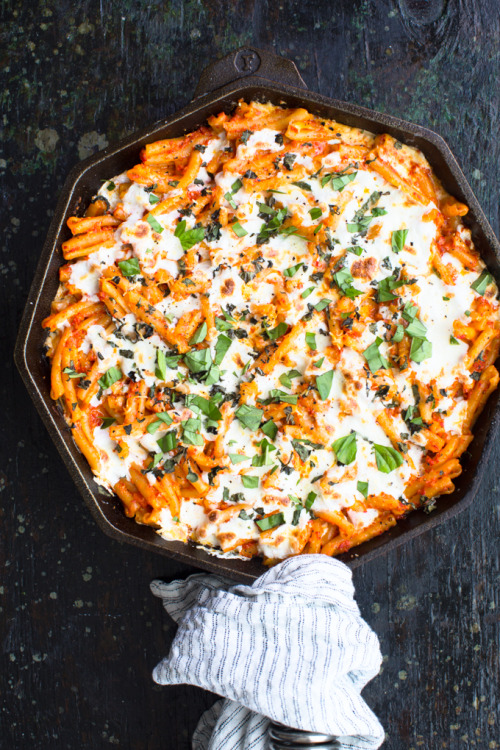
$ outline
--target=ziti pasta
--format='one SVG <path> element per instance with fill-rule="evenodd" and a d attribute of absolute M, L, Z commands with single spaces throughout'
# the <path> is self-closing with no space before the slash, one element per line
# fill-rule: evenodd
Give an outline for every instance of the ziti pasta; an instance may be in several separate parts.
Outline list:
<path fill-rule="evenodd" d="M 338 554 L 388 529 L 414 508 L 433 509 L 437 496 L 450 493 L 461 470 L 459 458 L 471 441 L 474 422 L 498 382 L 499 314 L 496 284 L 481 260 L 461 219 L 469 210 L 446 193 L 420 152 L 395 140 L 313 116 L 308 111 L 240 101 L 233 115 L 220 114 L 191 134 L 146 145 L 139 164 L 105 182 L 83 216 L 67 220 L 73 236 L 63 243 L 59 291 L 43 326 L 48 330 L 47 351 L 52 363 L 51 396 L 61 403 L 76 444 L 86 457 L 99 484 L 118 495 L 128 516 L 155 527 L 165 539 L 190 540 L 222 555 L 263 556 L 268 562 L 301 553 Z"/>

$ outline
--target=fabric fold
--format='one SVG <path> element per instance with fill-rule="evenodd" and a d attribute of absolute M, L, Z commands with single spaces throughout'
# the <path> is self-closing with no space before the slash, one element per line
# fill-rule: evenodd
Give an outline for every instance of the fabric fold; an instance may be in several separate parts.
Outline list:
<path fill-rule="evenodd" d="M 351 571 L 340 561 L 318 555 L 291 557 L 269 570 L 250 586 L 203 574 L 192 575 L 185 580 L 168 583 L 154 581 L 151 586 L 153 593 L 162 599 L 165 609 L 179 626 L 169 654 L 154 668 L 153 677 L 160 684 L 189 684 L 201 687 L 228 699 L 203 717 L 192 744 L 197 750 L 212 749 L 236 750 L 249 747 L 264 748 L 269 718 L 291 727 L 330 734 L 342 740 L 344 748 L 378 748 L 385 737 L 382 727 L 361 696 L 361 690 L 380 670 L 381 656 L 377 637 L 362 618 L 355 602 Z M 209 725 L 214 727 L 209 743 L 200 745 Z"/>

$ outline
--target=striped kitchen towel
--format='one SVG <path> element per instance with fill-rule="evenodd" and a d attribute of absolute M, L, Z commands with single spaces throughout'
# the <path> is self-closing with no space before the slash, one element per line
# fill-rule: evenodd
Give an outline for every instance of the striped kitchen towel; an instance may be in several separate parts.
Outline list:
<path fill-rule="evenodd" d="M 270 569 L 251 585 L 236 585 L 229 580 L 206 574 L 193 575 L 185 580 L 168 583 L 154 581 L 151 585 L 153 593 L 162 599 L 166 610 L 179 626 L 169 654 L 154 668 L 153 677 L 158 684 L 187 684 L 196 685 L 224 697 L 202 716 L 193 738 L 193 750 L 265 750 L 269 718 L 290 727 L 334 735 L 343 749 L 368 750 L 379 748 L 385 738 L 382 726 L 360 695 L 362 688 L 380 671 L 381 657 L 377 636 L 362 618 L 355 602 L 351 571 L 342 562 L 320 555 L 305 555 L 290 558 Z"/>

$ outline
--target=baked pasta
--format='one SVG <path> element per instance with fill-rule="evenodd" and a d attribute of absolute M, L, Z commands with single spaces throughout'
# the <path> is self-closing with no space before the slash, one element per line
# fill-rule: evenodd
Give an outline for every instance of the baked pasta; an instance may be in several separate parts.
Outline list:
<path fill-rule="evenodd" d="M 193 133 L 145 145 L 138 165 L 105 181 L 84 215 L 67 220 L 73 236 L 63 243 L 59 290 L 45 322 L 53 399 L 61 403 L 75 442 L 87 459 L 98 483 L 120 497 L 126 515 L 156 528 L 163 538 L 195 542 L 220 555 L 261 556 L 268 562 L 305 552 L 337 555 L 385 531 L 414 508 L 433 509 L 437 497 L 452 492 L 461 468 L 459 459 L 471 441 L 474 422 L 498 382 L 499 314 L 496 284 L 482 262 L 461 219 L 469 209 L 445 192 L 422 153 L 386 135 L 376 135 L 311 115 L 308 111 L 240 101 L 233 114 L 216 115 Z"/>

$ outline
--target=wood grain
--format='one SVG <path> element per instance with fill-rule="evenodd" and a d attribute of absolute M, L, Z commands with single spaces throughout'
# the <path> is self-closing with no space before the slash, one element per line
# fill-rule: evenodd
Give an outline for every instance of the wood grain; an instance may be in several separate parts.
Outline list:
<path fill-rule="evenodd" d="M 0 749 L 119 748 L 126 750 L 187 750 L 197 718 L 214 697 L 190 687 L 157 688 L 149 675 L 155 663 L 166 651 L 175 631 L 147 587 L 151 578 L 184 575 L 189 571 L 166 560 L 108 540 L 94 525 L 32 407 L 10 360 L 16 329 L 59 189 L 70 168 L 80 159 L 140 127 L 170 114 L 188 101 L 204 64 L 240 45 L 251 43 L 295 59 L 309 89 L 391 113 L 438 130 L 450 144 L 494 227 L 498 232 L 498 44 L 500 20 L 496 0 L 291 0 L 271 3 L 266 0 L 188 0 L 137 2 L 130 0 L 33 0 L 29 4 L 5 0 L 0 7 L 0 51 L 2 64 L 0 185 L 5 232 L 0 261 L 3 366 L 0 487 L 0 608 Z M 385 658 L 383 672 L 364 693 L 386 728 L 386 750 L 500 748 L 498 723 L 499 565 L 500 487 L 497 450 L 472 510 L 355 573 L 359 606 L 380 637 Z"/>

